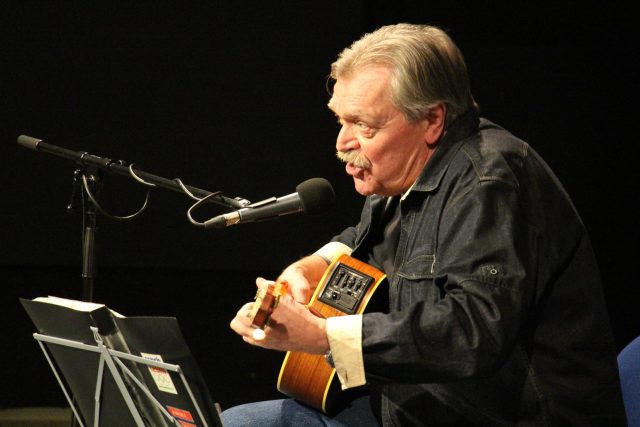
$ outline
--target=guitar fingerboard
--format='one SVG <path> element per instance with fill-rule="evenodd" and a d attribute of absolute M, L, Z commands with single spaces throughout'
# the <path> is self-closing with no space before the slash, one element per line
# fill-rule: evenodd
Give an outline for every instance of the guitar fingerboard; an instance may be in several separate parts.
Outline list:
<path fill-rule="evenodd" d="M 355 314 L 368 288 L 373 282 L 374 278 L 350 267 L 344 264 L 337 264 L 321 295 L 318 300 L 339 310 L 348 314 Z"/>

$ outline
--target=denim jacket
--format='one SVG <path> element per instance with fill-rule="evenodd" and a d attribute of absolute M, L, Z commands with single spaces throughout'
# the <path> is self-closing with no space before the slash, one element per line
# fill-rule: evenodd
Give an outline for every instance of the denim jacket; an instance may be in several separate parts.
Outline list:
<path fill-rule="evenodd" d="M 365 371 L 377 415 L 384 426 L 437 426 L 470 425 L 493 426 L 626 426 L 617 369 L 615 349 L 596 262 L 585 227 L 563 187 L 548 166 L 529 145 L 473 112 L 460 117 L 450 128 L 408 195 L 400 202 L 400 227 L 393 271 L 389 278 L 389 312 L 367 312 L 363 317 L 362 343 Z M 384 226 L 378 222 L 386 199 L 372 195 L 365 202 L 360 222 L 334 238 L 356 249 L 351 256 L 373 262 L 365 244 L 372 228 Z"/>

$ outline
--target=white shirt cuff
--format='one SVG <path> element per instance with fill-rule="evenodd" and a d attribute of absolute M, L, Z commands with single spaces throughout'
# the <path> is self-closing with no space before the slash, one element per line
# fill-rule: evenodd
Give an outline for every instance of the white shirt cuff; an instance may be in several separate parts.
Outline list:
<path fill-rule="evenodd" d="M 348 246 L 340 242 L 330 242 L 326 244 L 315 252 L 312 254 L 322 257 L 329 265 L 336 259 L 340 256 L 344 254 L 350 255 L 353 250 Z"/>
<path fill-rule="evenodd" d="M 350 315 L 330 317 L 327 318 L 326 326 L 327 334 L 334 364 L 342 389 L 346 389 L 363 385 L 366 383 L 362 351 L 362 314 Z"/>

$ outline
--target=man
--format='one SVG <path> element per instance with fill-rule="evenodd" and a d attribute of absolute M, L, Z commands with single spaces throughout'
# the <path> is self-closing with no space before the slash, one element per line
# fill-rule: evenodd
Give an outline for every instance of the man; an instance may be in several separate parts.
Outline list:
<path fill-rule="evenodd" d="M 254 338 L 247 314 L 253 304 L 243 306 L 230 326 L 249 343 L 272 349 L 331 355 L 343 390 L 367 384 L 368 394 L 332 418 L 289 399 L 243 405 L 224 411 L 224 422 L 229 425 L 351 425 L 612 426 L 625 425 L 614 347 L 595 259 L 584 226 L 558 179 L 532 148 L 497 125 L 479 117 L 461 52 L 442 30 L 429 26 L 402 24 L 380 28 L 343 51 L 331 68 L 335 86 L 329 105 L 341 125 L 335 147 L 359 193 L 367 197 L 359 224 L 345 230 L 323 248 L 286 268 L 280 278 L 290 282 L 292 297 L 282 297 L 263 336 Z M 389 311 L 324 318 L 313 315 L 305 306 L 329 262 L 344 253 L 382 269 L 389 279 Z M 267 280 L 257 279 L 258 287 L 266 286 Z"/>

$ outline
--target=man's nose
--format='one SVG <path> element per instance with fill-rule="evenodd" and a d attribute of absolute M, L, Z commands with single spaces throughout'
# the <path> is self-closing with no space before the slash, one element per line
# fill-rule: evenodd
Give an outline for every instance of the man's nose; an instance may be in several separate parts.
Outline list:
<path fill-rule="evenodd" d="M 347 151 L 357 149 L 359 149 L 359 143 L 353 131 L 353 127 L 350 123 L 346 123 L 342 125 L 336 140 L 336 149 L 339 151 Z"/>

